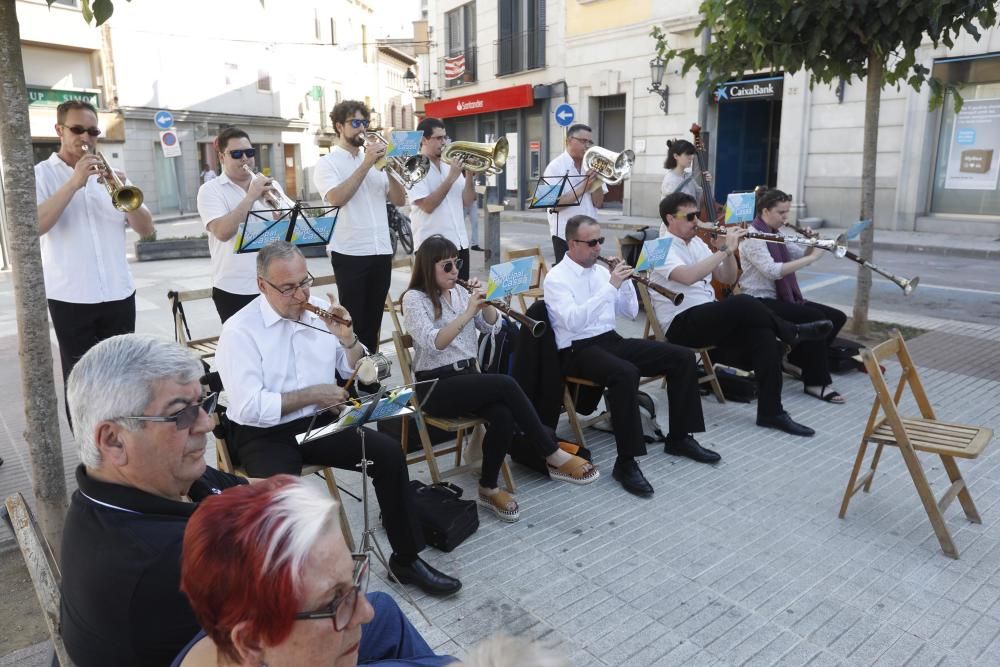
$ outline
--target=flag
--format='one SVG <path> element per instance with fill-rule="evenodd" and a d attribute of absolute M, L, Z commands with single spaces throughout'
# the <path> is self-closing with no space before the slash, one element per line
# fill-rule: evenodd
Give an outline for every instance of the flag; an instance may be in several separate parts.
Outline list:
<path fill-rule="evenodd" d="M 465 57 L 463 53 L 458 55 L 444 58 L 445 72 L 445 80 L 454 80 L 459 79 L 465 74 Z"/>

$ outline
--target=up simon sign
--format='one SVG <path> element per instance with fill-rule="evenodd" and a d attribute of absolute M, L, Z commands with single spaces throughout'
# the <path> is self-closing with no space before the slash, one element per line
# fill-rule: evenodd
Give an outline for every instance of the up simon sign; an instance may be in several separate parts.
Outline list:
<path fill-rule="evenodd" d="M 60 90 L 29 86 L 27 88 L 29 105 L 48 105 L 55 106 L 63 102 L 71 100 L 80 100 L 88 102 L 96 107 L 98 106 L 98 94 L 93 92 Z"/>
<path fill-rule="evenodd" d="M 717 103 L 722 103 L 746 101 L 771 100 L 778 100 L 782 99 L 783 81 L 783 76 L 772 77 L 735 82 L 727 82 L 716 89 L 715 96 Z"/>

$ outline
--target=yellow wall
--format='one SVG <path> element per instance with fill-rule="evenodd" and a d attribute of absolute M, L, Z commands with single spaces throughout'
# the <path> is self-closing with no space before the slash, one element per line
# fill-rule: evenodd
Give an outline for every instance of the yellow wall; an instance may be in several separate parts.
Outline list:
<path fill-rule="evenodd" d="M 582 3 L 577 0 L 566 0 L 566 35 L 571 36 L 631 25 L 650 19 L 652 0 L 594 0 Z"/>

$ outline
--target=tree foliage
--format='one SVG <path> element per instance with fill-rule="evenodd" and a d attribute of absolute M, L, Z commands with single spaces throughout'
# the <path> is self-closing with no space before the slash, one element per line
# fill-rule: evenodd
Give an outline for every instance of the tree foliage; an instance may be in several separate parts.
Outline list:
<path fill-rule="evenodd" d="M 80 7 L 83 17 L 87 23 L 95 22 L 95 25 L 99 26 L 106 22 L 113 14 L 114 6 L 113 0 L 79 0 Z M 50 7 L 56 0 L 46 0 Z M 130 2 L 132 0 L 125 0 Z"/>
<path fill-rule="evenodd" d="M 669 46 L 665 32 L 657 25 L 652 30 L 658 55 L 668 61 L 674 57 L 683 60 L 683 74 L 695 67 L 699 72 L 699 91 L 752 72 L 758 73 L 772 69 L 793 74 L 807 68 L 813 82 L 849 81 L 867 76 L 869 53 L 881 55 L 885 82 L 894 85 L 908 84 L 918 91 L 926 82 L 932 91 L 931 108 L 940 105 L 948 89 L 955 93 L 956 111 L 961 107 L 961 98 L 951 85 L 933 78 L 929 69 L 916 61 L 916 50 L 928 39 L 936 48 L 940 43 L 950 48 L 963 30 L 979 40 L 981 29 L 994 25 L 998 19 L 995 0 L 753 0 L 703 0 L 700 6 L 702 18 L 698 32 L 711 27 L 713 42 L 706 53 L 697 53 L 695 49 L 674 49 Z"/>

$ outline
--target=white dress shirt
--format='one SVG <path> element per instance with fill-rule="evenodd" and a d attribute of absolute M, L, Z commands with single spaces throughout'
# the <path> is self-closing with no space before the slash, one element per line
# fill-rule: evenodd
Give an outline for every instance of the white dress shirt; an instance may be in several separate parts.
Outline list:
<path fill-rule="evenodd" d="M 331 239 L 327 247 L 328 251 L 357 256 L 389 255 L 393 253 L 390 237 L 386 204 L 389 185 L 387 174 L 372 167 L 352 197 L 340 209 Z M 364 157 L 364 148 L 359 149 L 357 157 L 338 145 L 318 161 L 314 169 L 314 184 L 325 202 L 327 193 L 348 179 L 362 164 Z"/>
<path fill-rule="evenodd" d="M 212 271 L 212 286 L 233 294 L 248 295 L 259 293 L 256 281 L 256 253 L 234 253 L 234 247 L 242 222 L 237 228 L 237 234 L 227 241 L 220 241 L 208 229 L 209 223 L 223 217 L 239 207 L 247 192 L 224 173 L 222 175 L 205 183 L 200 187 L 197 198 L 197 207 L 208 234 Z M 271 211 L 267 205 L 259 200 L 253 203 L 251 211 Z M 273 187 L 283 196 L 283 192 L 277 182 L 272 181 Z"/>
<path fill-rule="evenodd" d="M 597 209 L 592 200 L 591 193 L 587 192 L 580 196 L 580 205 L 560 207 L 549 210 L 548 217 L 551 235 L 565 238 L 565 225 L 570 218 L 576 215 L 586 215 L 597 220 Z M 554 177 L 562 177 L 568 174 L 570 178 L 563 191 L 564 195 L 574 186 L 578 187 L 586 176 L 586 171 L 582 172 L 578 170 L 572 158 L 566 150 L 546 166 L 544 174 L 551 186 L 555 184 Z M 602 184 L 602 192 L 608 192 L 607 185 Z"/>
<path fill-rule="evenodd" d="M 782 263 L 774 260 L 769 251 L 767 242 L 759 239 L 744 239 L 740 245 L 740 255 L 742 271 L 739 281 L 741 292 L 760 298 L 777 299 L 775 283 L 781 276 Z M 797 244 L 787 244 L 790 260 L 800 259 L 805 253 L 805 249 Z"/>
<path fill-rule="evenodd" d="M 305 310 L 297 322 L 283 318 L 276 313 L 264 297 L 260 296 L 226 321 L 218 343 L 215 361 L 229 399 L 228 417 L 237 424 L 259 427 L 270 427 L 310 415 L 324 406 L 308 406 L 281 416 L 281 394 L 315 385 L 335 382 L 336 372 L 346 379 L 354 372 L 336 336 L 331 334 L 323 320 Z M 311 295 L 309 302 L 322 308 L 329 308 L 329 302 Z"/>
<path fill-rule="evenodd" d="M 409 199 L 412 205 L 410 212 L 415 248 L 419 248 L 425 239 L 435 234 L 440 234 L 454 243 L 459 250 L 470 247 L 465 225 L 463 195 L 466 177 L 460 175 L 437 207 L 429 215 L 414 203 L 429 196 L 439 188 L 445 180 L 450 167 L 447 163 L 439 160 L 437 164 L 431 159 L 430 168 L 426 177 L 412 186 L 409 192 Z"/>
<path fill-rule="evenodd" d="M 674 317 L 687 309 L 715 301 L 715 294 L 711 283 L 712 277 L 711 273 L 691 285 L 687 285 L 669 278 L 674 269 L 696 263 L 715 253 L 697 236 L 686 242 L 667 231 L 663 236 L 673 239 L 664 265 L 654 270 L 650 276 L 650 280 L 673 291 L 683 293 L 684 298 L 681 304 L 675 306 L 663 296 L 652 290 L 650 294 L 656 317 L 665 332 L 669 327 Z"/>
<path fill-rule="evenodd" d="M 47 299 L 84 304 L 117 301 L 129 297 L 135 290 L 126 255 L 126 237 L 127 215 L 115 208 L 105 186 L 94 176 L 88 178 L 85 186 L 77 190 L 53 227 L 39 239 Z M 56 152 L 48 159 L 35 165 L 36 200 L 39 205 L 48 199 L 72 177 L 73 169 L 60 158 Z"/>
<path fill-rule="evenodd" d="M 587 269 L 578 264 L 567 254 L 562 261 L 555 265 L 546 275 L 543 285 L 545 302 L 558 349 L 568 348 L 574 340 L 587 339 L 615 329 L 616 313 L 634 320 L 638 313 L 637 295 L 631 281 L 626 279 L 617 290 L 610 282 L 610 271 L 602 265 L 596 264 Z"/>

